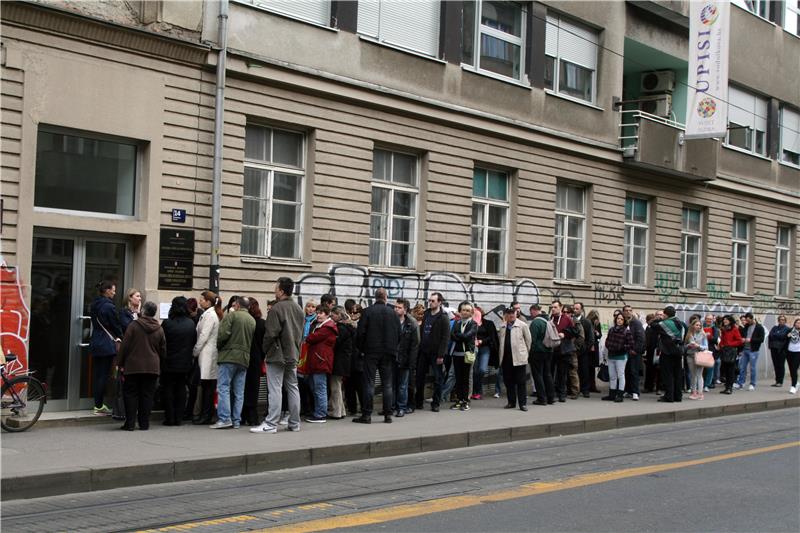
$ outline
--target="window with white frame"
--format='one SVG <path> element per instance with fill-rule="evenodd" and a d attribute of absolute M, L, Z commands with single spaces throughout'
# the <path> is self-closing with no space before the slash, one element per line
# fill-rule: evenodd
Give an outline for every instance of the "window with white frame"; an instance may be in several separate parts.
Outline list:
<path fill-rule="evenodd" d="M 475 168 L 473 176 L 473 198 L 472 209 L 470 271 L 475 273 L 498 274 L 505 274 L 507 240 L 507 234 L 509 214 L 509 178 L 507 173 L 498 171 L 479 168 Z"/>
<path fill-rule="evenodd" d="M 559 183 L 557 187 L 555 221 L 554 266 L 554 278 L 565 280 L 583 280 L 583 264 L 586 218 L 586 189 L 582 186 L 564 183 Z"/>
<path fill-rule="evenodd" d="M 768 19 L 770 12 L 770 0 L 732 0 L 732 3 L 762 18 Z"/>
<path fill-rule="evenodd" d="M 767 144 L 766 140 L 768 103 L 767 99 L 730 85 L 729 90 L 729 102 L 727 144 L 765 157 L 767 153 Z"/>
<path fill-rule="evenodd" d="M 555 13 L 548 13 L 546 21 L 545 56 L 545 87 L 555 92 L 592 103 L 595 101 L 598 46 L 598 32 Z"/>
<path fill-rule="evenodd" d="M 241 248 L 242 255 L 291 259 L 301 259 L 303 190 L 304 182 L 304 135 L 298 132 L 249 124 L 246 128 Z"/>
<path fill-rule="evenodd" d="M 785 0 L 785 8 L 783 22 L 783 26 L 785 30 L 795 35 L 800 36 L 800 0 Z"/>
<path fill-rule="evenodd" d="M 743 294 L 747 292 L 749 241 L 749 237 L 750 221 L 744 218 L 735 217 L 733 221 L 732 238 L 731 277 L 731 289 L 733 293 L 738 293 Z"/>
<path fill-rule="evenodd" d="M 628 196 L 625 203 L 624 267 L 623 282 L 628 285 L 642 286 L 646 284 L 648 237 L 649 225 L 648 200 Z"/>
<path fill-rule="evenodd" d="M 782 161 L 796 166 L 800 166 L 800 112 L 792 110 L 784 106 L 781 110 L 780 139 L 781 150 L 780 157 Z"/>
<path fill-rule="evenodd" d="M 462 26 L 464 32 L 462 42 L 462 63 L 474 66 L 477 70 L 520 81 L 524 79 L 524 62 L 526 31 L 526 8 L 522 3 L 506 1 L 478 0 L 474 2 L 464 2 Z"/>
<path fill-rule="evenodd" d="M 371 265 L 392 267 L 413 268 L 415 259 L 415 245 L 418 187 L 418 158 L 414 155 L 391 151 L 376 149 L 374 153 L 369 250 L 369 261 Z"/>
<path fill-rule="evenodd" d="M 701 253 L 702 235 L 702 210 L 690 207 L 684 207 L 682 210 L 681 251 L 681 287 L 685 289 L 699 289 L 700 283 Z"/>
<path fill-rule="evenodd" d="M 358 0 L 357 29 L 359 34 L 373 38 L 380 42 L 434 57 L 438 56 L 439 42 L 440 0 L 418 0 L 411 2 L 405 2 L 394 0 Z"/>
<path fill-rule="evenodd" d="M 789 292 L 790 263 L 791 245 L 791 228 L 787 226 L 778 226 L 777 230 L 776 249 L 776 296 L 789 297 Z"/>
<path fill-rule="evenodd" d="M 330 0 L 233 0 L 242 3 L 252 5 L 256 7 L 308 22 L 324 26 L 330 26 Z"/>

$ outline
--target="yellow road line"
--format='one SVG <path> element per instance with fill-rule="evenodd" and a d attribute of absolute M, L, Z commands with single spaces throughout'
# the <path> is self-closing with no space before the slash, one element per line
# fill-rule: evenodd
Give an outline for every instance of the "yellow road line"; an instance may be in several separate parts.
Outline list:
<path fill-rule="evenodd" d="M 523 485 L 518 488 L 480 495 L 469 495 L 446 497 L 422 502 L 307 521 L 298 523 L 281 525 L 261 530 L 262 532 L 275 531 L 298 533 L 330 530 L 340 528 L 350 528 L 381 523 L 460 509 L 480 505 L 485 503 L 512 500 L 546 493 L 592 485 L 617 480 L 760 454 L 796 447 L 800 446 L 800 441 L 793 442 L 692 460 L 588 474 L 547 482 L 539 482 Z"/>
<path fill-rule="evenodd" d="M 184 531 L 194 529 L 199 527 L 212 526 L 245 522 L 259 519 L 258 517 L 250 515 L 238 515 L 240 516 L 227 517 L 225 518 L 193 522 L 156 529 L 145 530 L 137 533 L 150 533 L 161 532 Z"/>

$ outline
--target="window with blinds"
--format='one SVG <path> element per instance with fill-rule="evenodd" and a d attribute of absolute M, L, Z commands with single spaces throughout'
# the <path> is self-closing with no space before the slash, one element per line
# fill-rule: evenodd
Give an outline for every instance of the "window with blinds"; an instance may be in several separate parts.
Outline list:
<path fill-rule="evenodd" d="M 780 137 L 781 149 L 780 159 L 784 162 L 800 167 L 800 112 L 792 110 L 784 106 L 781 110 Z"/>
<path fill-rule="evenodd" d="M 378 0 L 359 0 L 358 5 L 358 21 L 357 30 L 359 34 L 376 39 L 379 42 L 433 57 L 438 57 L 439 40 L 440 0 L 422 0 L 411 2 L 405 2 Z"/>
<path fill-rule="evenodd" d="M 294 0 L 235 0 L 237 2 L 250 5 L 293 18 L 312 23 L 324 26 L 330 26 L 330 0 L 304 0 L 300 1 Z"/>
<path fill-rule="evenodd" d="M 766 99 L 736 87 L 730 85 L 728 97 L 729 103 L 727 144 L 755 154 L 766 156 L 767 152 L 766 134 L 767 126 L 767 113 L 768 103 Z"/>
<path fill-rule="evenodd" d="M 595 101 L 598 48 L 599 39 L 597 31 L 555 13 L 548 13 L 546 23 L 545 50 L 546 57 L 545 72 L 545 86 L 555 92 L 592 103 Z"/>

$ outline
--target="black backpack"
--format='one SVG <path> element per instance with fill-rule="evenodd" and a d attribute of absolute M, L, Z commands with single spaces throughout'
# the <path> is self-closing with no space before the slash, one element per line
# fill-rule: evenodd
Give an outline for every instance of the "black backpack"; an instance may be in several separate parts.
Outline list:
<path fill-rule="evenodd" d="M 671 331 L 664 326 L 664 321 L 662 321 L 658 324 L 659 330 L 658 347 L 659 351 L 662 355 L 675 356 L 683 356 L 685 353 L 685 349 L 683 341 L 683 326 L 674 319 L 664 319 L 675 321 L 679 331 L 679 335 L 677 337 L 673 335 Z"/>

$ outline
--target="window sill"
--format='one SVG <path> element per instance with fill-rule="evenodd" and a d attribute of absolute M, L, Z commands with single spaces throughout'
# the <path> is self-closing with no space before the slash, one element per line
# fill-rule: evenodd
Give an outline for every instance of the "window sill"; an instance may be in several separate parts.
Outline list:
<path fill-rule="evenodd" d="M 461 63 L 462 70 L 472 73 L 476 75 L 490 78 L 502 82 L 522 88 L 527 90 L 531 90 L 531 86 L 519 80 L 507 77 L 474 67 L 474 66 Z"/>
<path fill-rule="evenodd" d="M 678 293 L 684 295 L 688 296 L 707 297 L 708 293 L 700 290 L 698 289 L 679 289 Z"/>
<path fill-rule="evenodd" d="M 419 51 L 414 50 L 397 45 L 385 42 L 370 36 L 359 34 L 358 36 L 360 41 L 391 49 L 404 53 L 416 56 L 439 64 L 446 65 L 446 61 Z"/>
<path fill-rule="evenodd" d="M 110 213 L 90 212 L 73 210 L 56 208 L 40 207 L 34 206 L 34 212 L 41 213 L 47 213 L 77 217 L 83 218 L 87 217 L 100 219 L 129 221 L 135 221 L 140 220 L 135 216 L 114 214 Z"/>
<path fill-rule="evenodd" d="M 412 267 L 394 267 L 378 265 L 368 265 L 369 275 L 376 274 L 399 275 L 403 275 L 416 274 L 417 270 Z"/>
<path fill-rule="evenodd" d="M 469 282 L 475 281 L 500 282 L 512 282 L 514 280 L 504 275 L 499 275 L 475 272 L 469 272 Z"/>
<path fill-rule="evenodd" d="M 311 268 L 312 264 L 308 262 L 304 262 L 300 260 L 279 259 L 275 259 L 267 257 L 253 256 L 240 256 L 241 263 L 263 264 L 279 266 L 288 266 L 302 268 Z"/>
<path fill-rule="evenodd" d="M 233 0 L 231 2 L 244 6 L 287 19 L 316 27 L 322 29 L 338 33 L 339 32 L 338 28 L 334 28 L 327 25 L 294 16 L 276 11 L 258 2 L 252 3 L 246 0 Z"/>
<path fill-rule="evenodd" d="M 800 170 L 800 165 L 796 165 L 792 163 L 780 160 L 779 159 L 779 164 L 790 168 Z"/>
<path fill-rule="evenodd" d="M 759 159 L 772 162 L 771 158 L 741 148 L 733 145 L 728 144 L 723 142 L 722 146 L 727 149 L 733 151 L 741 153 Z"/>
<path fill-rule="evenodd" d="M 792 303 L 796 300 L 789 296 L 781 295 L 775 295 L 774 298 L 775 301 L 782 302 Z"/>
<path fill-rule="evenodd" d="M 623 284 L 621 287 L 626 291 L 636 292 L 643 293 L 655 293 L 655 289 L 647 286 L 627 285 Z"/>
<path fill-rule="evenodd" d="M 589 289 L 593 288 L 592 284 L 586 282 L 582 280 L 573 280 L 553 279 L 552 282 L 553 285 L 565 286 L 579 288 L 584 288 Z"/>
<path fill-rule="evenodd" d="M 731 292 L 730 295 L 731 297 L 746 298 L 750 298 L 749 294 L 743 293 Z"/>
<path fill-rule="evenodd" d="M 604 109 L 592 103 L 577 98 L 562 94 L 550 89 L 545 89 L 545 94 L 552 96 L 572 102 L 599 111 L 604 112 Z"/>

